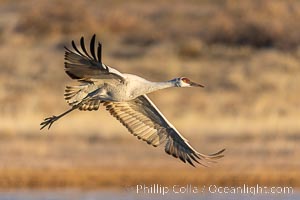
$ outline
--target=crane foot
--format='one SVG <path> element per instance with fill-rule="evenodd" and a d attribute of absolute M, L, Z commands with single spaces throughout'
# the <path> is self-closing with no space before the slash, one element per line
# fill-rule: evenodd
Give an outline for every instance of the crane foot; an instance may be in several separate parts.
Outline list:
<path fill-rule="evenodd" d="M 59 119 L 60 118 L 56 116 L 52 116 L 52 117 L 45 118 L 43 122 L 40 124 L 41 126 L 40 130 L 47 126 L 48 126 L 48 129 L 50 129 L 50 128 L 55 121 Z"/>

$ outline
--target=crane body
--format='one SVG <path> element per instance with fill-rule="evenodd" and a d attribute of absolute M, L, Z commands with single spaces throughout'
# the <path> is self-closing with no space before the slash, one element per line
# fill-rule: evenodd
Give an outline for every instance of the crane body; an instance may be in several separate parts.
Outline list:
<path fill-rule="evenodd" d="M 73 51 L 65 47 L 65 71 L 72 79 L 76 80 L 81 84 L 72 86 L 66 86 L 64 97 L 66 101 L 72 108 L 59 115 L 46 118 L 41 124 L 41 129 L 46 127 L 50 128 L 53 123 L 62 117 L 76 109 L 89 111 L 98 110 L 101 104 L 118 120 L 127 128 L 130 133 L 155 147 L 165 142 L 165 152 L 183 161 L 195 166 L 193 161 L 205 166 L 208 163 L 213 163 L 217 159 L 223 157 L 224 148 L 216 153 L 208 155 L 197 152 L 171 123 L 165 117 L 148 97 L 147 94 L 159 90 L 172 87 L 203 87 L 202 85 L 191 81 L 185 77 L 175 78 L 171 80 L 162 82 L 153 82 L 132 74 L 122 73 L 115 69 L 104 64 L 101 57 L 102 49 L 102 45 L 98 42 L 97 55 L 95 49 L 95 34 L 90 41 L 90 54 L 86 49 L 83 36 L 80 41 L 80 51 L 74 41 L 72 41 Z"/>

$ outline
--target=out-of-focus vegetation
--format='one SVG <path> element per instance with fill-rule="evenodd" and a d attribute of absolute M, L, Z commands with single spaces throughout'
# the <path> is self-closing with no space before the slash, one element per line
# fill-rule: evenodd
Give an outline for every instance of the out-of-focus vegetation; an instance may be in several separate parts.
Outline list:
<path fill-rule="evenodd" d="M 214 174 L 215 181 L 222 184 L 257 183 L 300 185 L 298 180 L 300 163 L 298 158 L 300 137 L 300 48 L 300 2 L 296 0 L 272 1 L 247 0 L 243 1 L 228 0 L 222 1 L 157 1 L 67 1 L 13 1 L 1 0 L 0 6 L 0 186 L 6 187 L 21 186 L 72 186 L 76 185 L 97 186 L 122 186 L 140 181 L 153 182 L 152 176 L 156 177 L 166 170 L 173 169 L 165 176 L 159 176 L 162 183 L 171 184 L 173 178 L 177 176 L 176 181 L 201 183 L 207 180 Z M 181 75 L 207 86 L 203 89 L 170 89 L 149 95 L 166 116 L 189 140 L 201 152 L 207 153 L 227 148 L 226 157 L 210 170 L 202 168 L 195 170 L 166 155 L 162 148 L 155 149 L 137 140 L 102 108 L 96 112 L 85 112 L 77 111 L 55 123 L 51 130 L 39 131 L 39 124 L 43 118 L 62 112 L 68 108 L 63 98 L 64 86 L 72 82 L 66 75 L 63 68 L 64 46 L 70 46 L 71 40 L 78 42 L 80 37 L 84 35 L 87 40 L 95 33 L 103 45 L 103 59 L 106 64 L 114 67 L 123 72 L 136 74 L 154 81 L 168 80 Z M 39 178 L 43 170 L 49 171 L 43 179 Z M 102 171 L 113 176 L 104 178 Z M 172 173 L 178 169 L 182 170 L 182 174 Z M 132 168 L 138 169 L 136 173 L 132 172 Z M 194 172 L 200 177 L 195 179 Z M 143 169 L 145 177 L 141 178 Z"/>

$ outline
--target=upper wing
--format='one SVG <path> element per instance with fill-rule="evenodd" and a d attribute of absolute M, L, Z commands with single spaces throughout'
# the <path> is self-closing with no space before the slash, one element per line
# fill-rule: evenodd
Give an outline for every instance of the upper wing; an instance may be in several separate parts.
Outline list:
<path fill-rule="evenodd" d="M 101 55 L 102 51 L 102 47 L 101 43 L 98 43 L 97 56 L 95 52 L 95 34 L 93 36 L 90 43 L 90 50 L 91 56 L 86 50 L 83 36 L 80 40 L 81 52 L 77 47 L 73 40 L 72 43 L 73 51 L 65 47 L 65 70 L 68 75 L 73 79 L 87 80 L 94 79 L 119 79 L 120 81 L 124 81 L 123 75 L 118 71 L 110 67 L 109 67 L 102 63 Z"/>
<path fill-rule="evenodd" d="M 224 157 L 221 153 L 225 150 L 224 149 L 214 154 L 210 155 L 205 155 L 198 152 L 190 146 L 188 142 L 175 128 L 172 124 L 168 122 L 156 107 L 146 95 L 142 95 L 135 99 L 127 102 L 105 102 L 104 105 L 109 112 L 115 117 L 134 135 L 152 145 L 157 146 L 166 141 L 165 152 L 177 158 L 179 158 L 184 162 L 188 162 L 194 167 L 192 160 L 200 164 L 205 165 L 205 162 L 213 162 L 213 159 Z"/>

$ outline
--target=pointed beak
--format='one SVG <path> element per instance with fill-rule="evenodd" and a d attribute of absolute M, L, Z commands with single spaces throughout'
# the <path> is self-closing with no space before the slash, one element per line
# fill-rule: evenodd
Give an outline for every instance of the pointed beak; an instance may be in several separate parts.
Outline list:
<path fill-rule="evenodd" d="M 190 82 L 190 86 L 193 87 L 205 87 L 202 85 L 194 82 Z"/>

